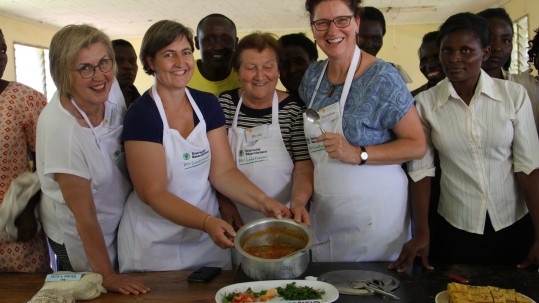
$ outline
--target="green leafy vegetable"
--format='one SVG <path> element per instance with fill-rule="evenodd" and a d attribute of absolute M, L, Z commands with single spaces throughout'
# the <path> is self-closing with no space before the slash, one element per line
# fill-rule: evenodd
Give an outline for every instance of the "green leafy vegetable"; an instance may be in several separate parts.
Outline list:
<path fill-rule="evenodd" d="M 287 284 L 285 288 L 281 287 L 277 287 L 278 294 L 286 300 L 304 300 L 321 299 L 325 291 L 323 290 L 317 290 L 313 288 L 308 286 L 304 286 L 300 287 L 296 286 L 296 282 L 292 282 L 294 283 Z"/>

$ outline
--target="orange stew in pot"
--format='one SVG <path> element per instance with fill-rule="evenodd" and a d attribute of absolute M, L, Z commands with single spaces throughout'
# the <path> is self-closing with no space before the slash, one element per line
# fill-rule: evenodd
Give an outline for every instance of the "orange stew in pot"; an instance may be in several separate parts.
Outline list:
<path fill-rule="evenodd" d="M 249 254 L 260 258 L 269 259 L 278 259 L 297 251 L 298 251 L 298 248 L 287 245 L 277 244 L 270 245 L 265 245 L 249 247 L 242 248 Z"/>

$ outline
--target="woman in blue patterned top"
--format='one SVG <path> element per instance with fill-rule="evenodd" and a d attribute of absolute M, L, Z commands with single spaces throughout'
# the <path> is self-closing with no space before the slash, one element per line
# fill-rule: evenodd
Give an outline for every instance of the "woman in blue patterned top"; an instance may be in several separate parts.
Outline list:
<path fill-rule="evenodd" d="M 414 101 L 398 72 L 388 63 L 381 61 L 357 48 L 355 38 L 360 26 L 359 1 L 331 0 L 306 0 L 306 8 L 310 15 L 312 30 L 317 44 L 329 59 L 312 64 L 304 76 L 299 92 L 307 107 L 318 111 L 321 117 L 320 122 L 326 132 L 322 133 L 317 126 L 305 119 L 305 132 L 311 157 L 315 167 L 314 176 L 314 193 L 311 211 L 311 220 L 317 242 L 330 240 L 330 244 L 313 248 L 313 261 L 376 261 L 396 259 L 402 246 L 410 237 L 410 227 L 407 202 L 407 191 L 408 181 L 399 164 L 412 159 L 419 159 L 425 154 L 426 142 L 417 113 L 413 105 Z"/>

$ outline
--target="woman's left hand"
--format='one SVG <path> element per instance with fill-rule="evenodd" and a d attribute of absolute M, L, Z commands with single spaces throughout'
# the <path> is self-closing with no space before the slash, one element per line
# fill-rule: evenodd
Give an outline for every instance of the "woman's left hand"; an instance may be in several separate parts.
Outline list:
<path fill-rule="evenodd" d="M 355 164 L 359 163 L 359 154 L 358 147 L 352 146 L 342 135 L 337 133 L 326 132 L 316 138 L 316 142 L 323 142 L 326 151 L 329 157 L 347 163 Z"/>
<path fill-rule="evenodd" d="M 292 200 L 290 209 L 292 216 L 292 217 L 295 221 L 299 223 L 302 222 L 308 225 L 310 225 L 310 217 L 308 212 L 303 203 L 296 203 Z"/>
<path fill-rule="evenodd" d="M 142 282 L 136 279 L 119 274 L 113 273 L 103 278 L 103 286 L 109 291 L 115 292 L 123 294 L 133 294 L 137 295 L 140 294 L 144 294 L 150 291 L 150 288 L 148 287 Z"/>
<path fill-rule="evenodd" d="M 283 204 L 269 197 L 266 197 L 268 198 L 264 200 L 262 207 L 262 213 L 269 217 L 281 218 L 285 217 L 290 219 L 291 215 L 290 210 Z"/>
<path fill-rule="evenodd" d="M 233 239 L 236 235 L 233 227 L 222 219 L 211 216 L 208 216 L 203 225 L 203 229 L 210 237 L 215 244 L 221 248 L 225 249 L 234 247 Z"/>
<path fill-rule="evenodd" d="M 539 266 L 539 241 L 537 240 L 533 242 L 531 246 L 527 257 L 524 261 L 517 265 L 518 268 L 525 268 L 533 264 Z"/>

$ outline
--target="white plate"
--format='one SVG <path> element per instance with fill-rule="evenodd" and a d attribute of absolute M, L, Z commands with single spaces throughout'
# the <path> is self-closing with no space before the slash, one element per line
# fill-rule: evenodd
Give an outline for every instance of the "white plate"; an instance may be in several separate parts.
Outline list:
<path fill-rule="evenodd" d="M 449 303 L 449 298 L 447 290 L 440 292 L 436 295 L 435 300 L 436 303 Z M 536 303 L 537 302 L 533 300 L 525 295 L 522 295 L 525 297 L 529 299 L 532 303 Z"/>
<path fill-rule="evenodd" d="M 250 287 L 254 292 L 258 292 L 262 290 L 267 290 L 272 288 L 283 287 L 291 283 L 296 282 L 296 286 L 300 287 L 307 286 L 316 289 L 322 289 L 326 292 L 322 296 L 321 303 L 328 303 L 336 301 L 339 296 L 338 290 L 332 285 L 326 282 L 305 280 L 270 280 L 268 281 L 259 281 L 239 283 L 230 285 L 222 288 L 217 292 L 215 297 L 216 303 L 221 303 L 226 294 L 233 292 L 245 292 Z M 278 297 L 271 301 L 282 301 L 282 299 Z"/>

